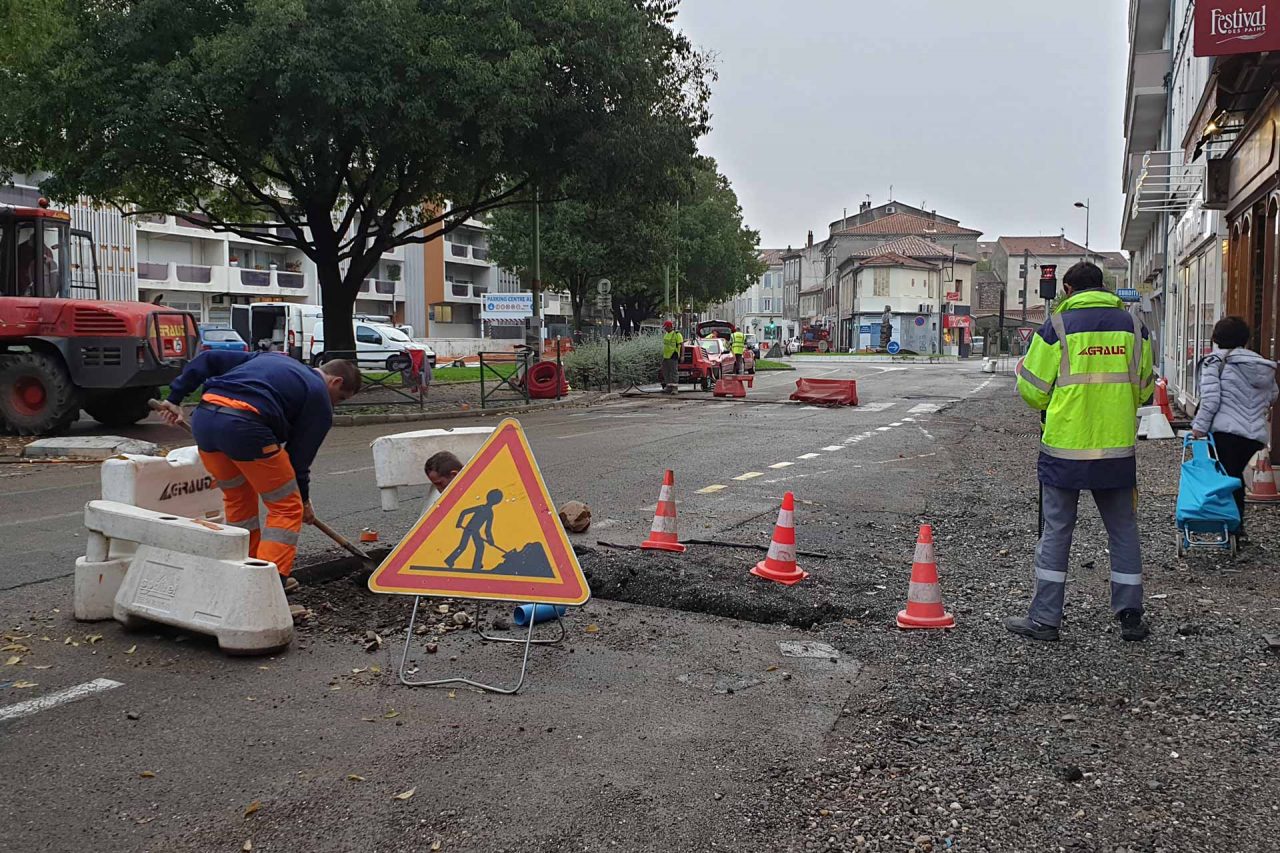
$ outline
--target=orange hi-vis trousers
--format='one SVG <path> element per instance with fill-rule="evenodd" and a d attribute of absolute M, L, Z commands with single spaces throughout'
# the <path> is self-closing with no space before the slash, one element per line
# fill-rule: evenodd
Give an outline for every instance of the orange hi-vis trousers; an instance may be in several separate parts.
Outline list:
<path fill-rule="evenodd" d="M 223 491 L 227 524 L 248 530 L 250 534 L 250 556 L 273 562 L 282 576 L 290 576 L 295 560 L 304 511 L 303 502 L 288 454 L 277 444 L 269 429 L 248 412 L 243 415 L 201 407 L 192 420 L 202 462 Z M 213 395 L 205 395 L 204 403 L 225 407 L 226 401 Z M 267 509 L 265 525 L 259 519 L 259 498 Z"/>

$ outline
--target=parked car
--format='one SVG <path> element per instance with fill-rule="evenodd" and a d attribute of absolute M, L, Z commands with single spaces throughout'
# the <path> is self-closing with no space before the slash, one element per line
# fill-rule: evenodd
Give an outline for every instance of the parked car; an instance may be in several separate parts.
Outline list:
<path fill-rule="evenodd" d="M 233 329 L 220 326 L 200 326 L 199 331 L 199 340 L 198 351 L 203 352 L 213 350 L 225 350 L 241 352 L 246 352 L 250 350 L 248 343 Z"/>
<path fill-rule="evenodd" d="M 354 324 L 358 366 L 369 369 L 399 370 L 402 360 L 399 356 L 411 349 L 423 350 L 427 361 L 434 369 L 436 362 L 436 354 L 428 344 L 413 341 L 401 331 L 393 326 L 356 320 Z M 315 323 L 309 358 L 312 364 L 320 364 L 325 353 L 325 340 L 324 321 Z"/>
<path fill-rule="evenodd" d="M 793 355 L 801 351 L 802 341 L 797 337 L 792 337 L 783 342 L 784 353 L 787 355 Z"/>
<path fill-rule="evenodd" d="M 735 360 L 729 342 L 718 338 L 714 339 L 701 338 L 696 342 L 709 362 L 722 366 L 721 375 L 734 373 Z M 743 353 L 744 371 L 753 375 L 755 371 L 755 353 L 748 347 Z"/>
<path fill-rule="evenodd" d="M 746 334 L 746 345 L 756 359 L 761 358 L 761 345 L 758 337 L 754 334 Z"/>

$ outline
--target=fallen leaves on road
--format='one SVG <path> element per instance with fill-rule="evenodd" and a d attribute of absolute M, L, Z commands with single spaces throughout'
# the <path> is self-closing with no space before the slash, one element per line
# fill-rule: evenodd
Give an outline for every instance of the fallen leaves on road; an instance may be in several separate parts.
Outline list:
<path fill-rule="evenodd" d="M 244 818 L 248 818 L 260 810 L 262 806 L 261 802 L 255 800 L 246 807 L 243 814 Z"/>
<path fill-rule="evenodd" d="M 442 842 L 438 840 L 432 843 L 430 850 L 433 851 L 437 851 L 441 850 L 442 846 Z"/>
<path fill-rule="evenodd" d="M 69 636 L 64 639 L 64 645 L 70 645 L 74 647 L 78 647 L 80 645 L 78 641 L 75 641 Z"/>
<path fill-rule="evenodd" d="M 376 665 L 369 667 L 370 674 L 381 674 L 382 671 L 380 667 Z"/>
<path fill-rule="evenodd" d="M 362 667 L 360 668 L 354 668 L 350 671 L 354 674 L 359 674 L 368 671 L 368 667 Z"/>
<path fill-rule="evenodd" d="M 370 653 L 380 649 L 383 645 L 383 639 L 374 631 L 371 630 L 366 632 L 365 637 L 366 644 L 365 651 Z"/>
<path fill-rule="evenodd" d="M 447 694 L 447 698 L 450 699 L 455 699 L 456 697 L 456 691 L 450 690 Z"/>
<path fill-rule="evenodd" d="M 22 680 L 14 682 L 12 686 L 19 689 L 24 689 L 36 687 L 38 683 Z"/>
<path fill-rule="evenodd" d="M 413 797 L 416 791 L 416 786 L 393 796 L 394 799 L 406 801 Z"/>
<path fill-rule="evenodd" d="M 587 625 L 584 629 L 585 633 L 593 634 L 599 632 L 599 626 L 594 623 Z"/>
<path fill-rule="evenodd" d="M 31 669 L 38 670 L 46 670 L 51 669 L 53 665 L 34 665 Z"/>
<path fill-rule="evenodd" d="M 155 778 L 157 774 L 152 771 L 144 770 L 139 773 L 140 778 Z"/>
<path fill-rule="evenodd" d="M 349 774 L 346 776 L 346 780 L 352 782 L 362 782 L 366 781 L 365 777 L 357 774 Z"/>
<path fill-rule="evenodd" d="M 18 655 L 14 655 L 6 659 L 4 666 L 15 666 L 20 664 L 22 660 L 22 657 Z"/>
<path fill-rule="evenodd" d="M 400 716 L 399 712 L 393 709 L 385 713 L 383 716 L 384 719 L 390 719 Z"/>
<path fill-rule="evenodd" d="M 251 839 L 246 839 L 241 849 L 243 853 L 251 853 L 253 847 Z"/>
<path fill-rule="evenodd" d="M 31 650 L 28 646 L 18 643 L 10 643 L 0 648 L 0 652 L 7 652 L 26 653 Z"/>
<path fill-rule="evenodd" d="M 133 655 L 137 649 L 137 645 L 135 644 L 125 651 L 124 654 L 129 655 Z"/>
<path fill-rule="evenodd" d="M 93 635 L 85 635 L 84 639 L 88 644 L 93 645 L 99 642 L 103 639 L 103 635 L 99 634 L 95 634 Z"/>

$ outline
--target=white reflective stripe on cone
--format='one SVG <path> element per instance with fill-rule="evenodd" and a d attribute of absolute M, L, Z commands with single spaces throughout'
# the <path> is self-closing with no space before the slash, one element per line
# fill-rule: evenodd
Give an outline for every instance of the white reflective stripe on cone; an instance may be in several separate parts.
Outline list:
<path fill-rule="evenodd" d="M 671 487 L 666 485 L 660 486 L 659 502 L 665 502 L 670 503 L 673 501 L 671 493 Z"/>
<path fill-rule="evenodd" d="M 776 561 L 794 563 L 796 559 L 796 549 L 794 544 L 787 544 L 772 542 L 767 554 L 767 558 Z"/>
<path fill-rule="evenodd" d="M 930 564 L 935 562 L 934 551 L 932 543 L 917 543 L 913 559 L 914 563 Z"/>
<path fill-rule="evenodd" d="M 780 510 L 777 523 L 778 525 L 783 527 L 794 528 L 794 511 L 788 510 Z"/>
<path fill-rule="evenodd" d="M 677 530 L 675 518 L 670 516 L 661 516 L 655 515 L 651 529 L 651 533 L 676 534 Z"/>
<path fill-rule="evenodd" d="M 911 582 L 909 586 L 908 599 L 913 602 L 921 604 L 926 604 L 941 603 L 942 599 L 941 593 L 939 585 L 930 583 L 930 584 Z"/>

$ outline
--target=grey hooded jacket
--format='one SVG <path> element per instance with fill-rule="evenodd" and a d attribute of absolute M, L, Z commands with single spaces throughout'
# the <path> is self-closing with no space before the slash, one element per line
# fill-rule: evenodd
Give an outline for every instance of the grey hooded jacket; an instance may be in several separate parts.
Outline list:
<path fill-rule="evenodd" d="M 1192 424 L 1193 430 L 1204 433 L 1219 431 L 1241 436 L 1266 444 L 1271 436 L 1266 417 L 1268 410 L 1277 397 L 1276 364 L 1245 348 L 1215 350 L 1200 360 L 1200 404 Z"/>

